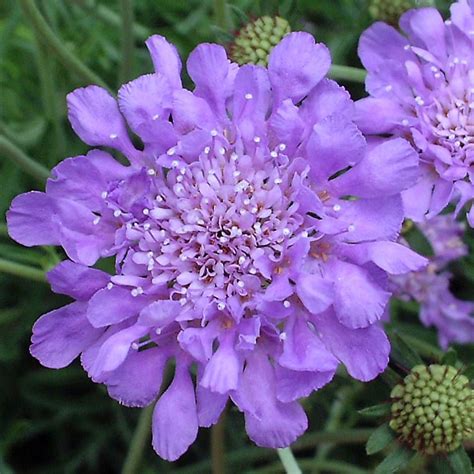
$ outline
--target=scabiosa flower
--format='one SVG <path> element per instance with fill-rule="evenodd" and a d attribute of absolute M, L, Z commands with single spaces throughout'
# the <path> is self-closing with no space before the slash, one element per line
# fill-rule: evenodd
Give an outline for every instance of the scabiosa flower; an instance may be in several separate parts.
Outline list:
<path fill-rule="evenodd" d="M 454 220 L 451 215 L 440 215 L 418 225 L 419 228 L 427 238 L 433 250 L 429 265 L 423 270 L 402 275 L 394 275 L 390 277 L 393 290 L 396 296 L 404 300 L 414 300 L 420 304 L 420 321 L 428 327 L 433 326 L 438 330 L 438 338 L 440 346 L 445 349 L 451 343 L 474 343 L 474 302 L 460 300 L 453 295 L 450 289 L 450 281 L 452 276 L 446 269 L 447 264 L 467 254 L 467 248 L 462 239 L 464 231 L 464 225 Z"/>
<path fill-rule="evenodd" d="M 387 273 L 403 273 L 421 268 L 426 260 L 395 242 L 404 216 L 400 193 L 418 179 L 417 156 L 406 141 L 397 138 L 369 150 L 362 135 L 351 120 L 354 106 L 345 90 L 324 77 L 330 66 L 329 51 L 304 32 L 287 35 L 271 52 L 268 69 L 252 65 L 240 67 L 229 61 L 221 45 L 200 44 L 187 60 L 187 70 L 196 87 L 192 93 L 181 86 L 181 63 L 175 48 L 159 35 L 146 40 L 156 70 L 121 87 L 117 100 L 96 85 L 76 90 L 68 96 L 69 119 L 75 131 L 88 145 L 112 148 L 124 154 L 131 165 L 124 166 L 107 152 L 95 148 L 85 156 L 69 158 L 55 168 L 44 193 L 32 192 L 16 197 L 8 214 L 9 235 L 24 245 L 61 245 L 69 258 L 47 274 L 54 291 L 71 296 L 76 302 L 43 316 L 34 326 L 31 352 L 46 367 L 63 368 L 79 355 L 92 380 L 106 384 L 110 395 L 128 406 L 147 406 L 158 397 L 165 363 L 175 363 L 174 379 L 156 403 L 153 418 L 153 447 L 162 458 L 175 461 L 197 437 L 198 427 L 215 424 L 229 397 L 244 414 L 248 434 L 259 446 L 282 447 L 291 444 L 307 427 L 306 415 L 297 400 L 329 382 L 341 361 L 353 377 L 366 381 L 383 371 L 388 361 L 389 343 L 378 323 L 390 295 L 387 289 Z M 91 268 L 101 257 L 115 256 L 115 275 Z M 125 124 L 143 141 L 143 151 L 133 147 Z"/>
<path fill-rule="evenodd" d="M 417 184 L 403 194 L 408 217 L 418 221 L 435 216 L 453 200 L 457 203 L 456 213 L 474 198 L 474 176 L 472 172 L 474 133 L 474 71 L 472 38 L 474 33 L 474 15 L 471 3 L 461 0 L 451 5 L 451 19 L 444 22 L 439 12 L 433 8 L 410 10 L 401 17 L 400 26 L 406 36 L 385 23 L 377 22 L 362 34 L 359 45 L 359 55 L 368 72 L 366 87 L 371 96 L 357 102 L 357 123 L 365 134 L 406 137 L 419 152 L 422 175 Z M 474 210 L 472 206 L 467 215 L 470 225 L 474 227 Z"/>

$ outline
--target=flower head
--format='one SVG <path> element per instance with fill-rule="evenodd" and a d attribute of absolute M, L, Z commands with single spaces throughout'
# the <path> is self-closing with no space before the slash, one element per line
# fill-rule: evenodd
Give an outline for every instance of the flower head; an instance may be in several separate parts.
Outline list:
<path fill-rule="evenodd" d="M 46 367 L 64 367 L 81 353 L 82 364 L 93 380 L 107 385 L 110 395 L 128 406 L 146 406 L 158 398 L 164 365 L 170 360 L 176 365 L 173 381 L 156 403 L 153 419 L 153 446 L 160 456 L 173 461 L 183 454 L 196 437 L 199 426 L 214 425 L 230 397 L 245 415 L 247 434 L 260 446 L 279 447 L 290 445 L 307 427 L 307 418 L 297 400 L 328 383 L 341 361 L 352 376 L 363 381 L 373 379 L 388 363 L 389 343 L 378 323 L 389 297 L 386 275 L 420 269 L 426 261 L 395 241 L 404 218 L 400 192 L 413 185 L 418 176 L 417 157 L 407 142 L 399 138 L 370 149 L 352 120 L 353 105 L 346 91 L 325 77 L 330 65 L 329 51 L 305 32 L 287 35 L 271 52 L 268 69 L 252 65 L 237 67 L 219 45 L 201 44 L 187 60 L 187 70 L 196 87 L 192 93 L 181 86 L 181 63 L 175 48 L 158 35 L 147 41 L 156 72 L 136 79 L 120 88 L 117 101 L 96 85 L 76 90 L 68 96 L 69 118 L 76 133 L 89 145 L 111 147 L 126 156 L 131 165 L 123 166 L 107 152 L 95 149 L 87 155 L 67 159 L 55 168 L 44 193 L 34 192 L 16 197 L 7 216 L 11 236 L 24 245 L 61 245 L 70 258 L 48 273 L 53 290 L 73 297 L 76 302 L 43 316 L 34 326 L 31 351 Z M 102 257 L 115 256 L 116 266 L 114 276 L 90 267 Z M 143 149 L 137 149 L 128 136 L 126 125 L 143 141 Z M 197 367 L 196 383 L 191 377 L 190 366 Z"/>
<path fill-rule="evenodd" d="M 408 138 L 418 152 L 423 175 L 414 187 L 403 194 L 407 215 L 417 221 L 435 216 L 454 199 L 457 203 L 456 213 L 474 197 L 474 180 L 472 172 L 474 133 L 474 112 L 473 51 L 472 42 L 474 14 L 470 5 L 466 0 L 460 0 L 451 6 L 451 19 L 444 21 L 436 8 L 426 8 L 408 11 L 400 18 L 400 26 L 405 36 L 386 23 L 375 23 L 362 35 L 359 46 L 359 55 L 368 72 L 366 84 L 370 97 L 357 102 L 357 123 L 365 134 L 385 134 Z M 467 214 L 469 224 L 474 225 L 474 210 Z"/>

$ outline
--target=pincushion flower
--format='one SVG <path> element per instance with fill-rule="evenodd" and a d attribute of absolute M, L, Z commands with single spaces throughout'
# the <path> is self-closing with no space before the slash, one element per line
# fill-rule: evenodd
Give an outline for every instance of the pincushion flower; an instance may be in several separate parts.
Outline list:
<path fill-rule="evenodd" d="M 153 418 L 153 445 L 159 456 L 172 461 L 184 453 L 197 436 L 198 427 L 215 424 L 229 397 L 245 415 L 246 431 L 259 446 L 278 447 L 290 445 L 307 427 L 306 415 L 297 400 L 329 382 L 341 362 L 353 377 L 365 381 L 376 377 L 388 364 L 389 343 L 378 323 L 388 300 L 387 273 L 399 274 L 421 268 L 426 260 L 395 241 L 404 216 L 400 193 L 418 180 L 417 155 L 406 141 L 397 138 L 370 149 L 352 120 L 353 104 L 345 90 L 324 77 L 330 65 L 329 51 L 304 32 L 287 35 L 271 52 L 268 68 L 230 63 L 223 48 L 209 43 L 198 46 L 187 60 L 187 70 L 196 87 L 192 92 L 181 87 L 181 63 L 175 48 L 162 37 L 153 35 L 146 43 L 156 70 L 121 87 L 117 100 L 96 85 L 78 89 L 68 96 L 69 120 L 84 143 L 115 149 L 127 158 L 130 165 L 123 165 L 109 153 L 95 148 L 86 155 L 67 159 L 54 169 L 44 192 L 25 193 L 14 200 L 7 217 L 11 237 L 25 245 L 61 245 L 69 258 L 47 274 L 54 291 L 71 296 L 76 302 L 41 317 L 34 327 L 31 352 L 46 367 L 60 368 L 80 355 L 84 367 L 94 381 L 106 384 L 110 395 L 128 406 L 146 406 L 158 398 L 165 364 L 175 364 L 174 379 L 156 403 Z M 115 275 L 91 268 L 101 258 L 115 256 Z M 142 150 L 133 146 L 126 125 L 143 141 Z"/>
<path fill-rule="evenodd" d="M 450 289 L 451 274 L 446 268 L 448 264 L 457 259 L 467 255 L 468 250 L 462 239 L 465 230 L 463 224 L 455 221 L 450 214 L 437 216 L 426 222 L 417 225 L 432 247 L 433 254 L 429 259 L 429 265 L 422 270 L 402 275 L 392 275 L 390 279 L 394 294 L 404 300 L 418 302 L 420 306 L 420 320 L 425 326 L 437 328 L 438 338 L 440 346 L 445 349 L 452 343 L 466 344 L 474 342 L 474 302 L 461 300 L 454 295 Z M 401 243 L 408 245 L 404 240 L 400 239 Z"/>
<path fill-rule="evenodd" d="M 422 178 L 411 189 L 403 193 L 407 216 L 417 221 L 435 216 L 453 200 L 457 205 L 456 214 L 469 202 L 467 218 L 470 225 L 474 227 L 474 210 L 471 205 L 474 194 L 474 176 L 472 166 L 474 158 L 474 71 L 472 38 L 474 33 L 474 14 L 471 2 L 460 0 L 451 6 L 451 19 L 444 21 L 437 9 L 429 8 L 410 10 L 401 17 L 400 24 L 403 34 L 385 23 L 377 22 L 362 34 L 359 45 L 359 56 L 368 72 L 366 88 L 370 96 L 357 102 L 357 122 L 364 134 L 407 138 L 418 151 Z"/>

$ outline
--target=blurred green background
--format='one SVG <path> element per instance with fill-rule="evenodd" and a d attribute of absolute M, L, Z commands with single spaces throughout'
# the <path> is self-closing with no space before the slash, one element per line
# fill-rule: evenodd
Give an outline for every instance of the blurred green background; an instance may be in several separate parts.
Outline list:
<path fill-rule="evenodd" d="M 90 382 L 77 361 L 67 369 L 56 371 L 43 368 L 28 353 L 31 325 L 41 314 L 66 303 L 67 299 L 53 294 L 41 279 L 41 271 L 50 268 L 63 257 L 58 251 L 46 248 L 25 249 L 8 240 L 4 216 L 12 198 L 21 192 L 43 188 L 44 182 L 31 177 L 8 158 L 21 150 L 49 169 L 62 159 L 85 152 L 87 148 L 72 132 L 66 118 L 65 95 L 75 88 L 88 84 L 87 71 L 92 71 L 114 91 L 121 82 L 153 70 L 143 42 L 150 34 L 159 33 L 177 45 L 183 58 L 200 42 L 213 41 L 228 43 L 233 33 L 248 20 L 263 14 L 278 15 L 288 18 L 294 30 L 306 30 L 328 45 L 336 64 L 359 66 L 356 50 L 359 34 L 373 21 L 368 11 L 368 0 L 292 0 L 271 1 L 239 0 L 228 2 L 228 28 L 216 26 L 214 2 L 210 0 L 137 0 L 133 1 L 55 0 L 36 1 L 36 5 L 63 49 L 78 58 L 86 68 L 85 74 L 78 74 L 57 51 L 40 41 L 22 7 L 31 5 L 31 1 L 3 0 L 0 4 L 0 219 L 0 258 L 40 269 L 28 279 L 0 273 L 0 474 L 107 473 L 120 473 L 138 418 L 139 410 L 125 408 L 109 398 L 103 388 Z M 331 385 L 303 402 L 310 416 L 311 428 L 295 446 L 295 452 L 306 472 L 365 473 L 381 460 L 365 456 L 364 443 L 374 423 L 361 418 L 355 410 L 388 399 L 389 389 L 379 380 L 366 385 L 350 380 L 341 373 Z M 253 447 L 245 435 L 242 416 L 232 408 L 226 415 L 224 440 L 228 472 L 282 472 L 276 452 Z M 160 460 L 147 444 L 142 473 L 190 472 L 210 472 L 210 431 L 202 429 L 196 442 L 179 462 L 170 464 Z M 436 343 L 435 332 L 420 327 L 415 306 L 397 304 L 393 309 L 400 328 L 430 343 Z M 474 275 L 473 258 L 467 258 L 456 265 L 456 292 L 468 298 Z M 131 3 L 134 9 L 133 45 L 127 41 L 127 21 L 122 22 L 124 10 Z M 347 87 L 356 99 L 363 95 L 363 86 L 347 83 Z M 132 46 L 132 61 L 124 64 L 122 52 Z M 436 472 L 436 466 L 422 468 L 420 464 L 410 472 Z M 441 2 L 439 6 L 445 10 L 449 2 Z"/>

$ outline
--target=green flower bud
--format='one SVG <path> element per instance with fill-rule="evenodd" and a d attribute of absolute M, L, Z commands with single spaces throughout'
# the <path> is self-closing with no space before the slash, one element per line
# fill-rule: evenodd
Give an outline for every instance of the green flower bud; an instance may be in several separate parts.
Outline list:
<path fill-rule="evenodd" d="M 400 16 L 408 10 L 414 8 L 428 6 L 433 6 L 433 0 L 371 0 L 369 6 L 369 12 L 373 19 L 385 22 L 397 26 Z"/>
<path fill-rule="evenodd" d="M 463 439 L 472 435 L 474 431 L 474 391 L 470 387 L 468 378 L 459 374 L 454 367 L 443 365 L 432 365 L 428 366 L 418 365 L 413 368 L 410 374 L 406 376 L 403 382 L 394 387 L 391 393 L 392 404 L 390 426 L 398 435 L 399 440 L 410 447 L 425 454 L 446 453 L 457 449 L 461 444 Z"/>
<path fill-rule="evenodd" d="M 268 58 L 274 46 L 279 43 L 284 36 L 291 32 L 290 25 L 284 18 L 278 17 L 263 16 L 250 23 L 245 26 L 238 32 L 234 41 L 230 47 L 230 58 L 235 62 L 241 65 L 250 63 L 265 66 L 268 64 Z"/>

